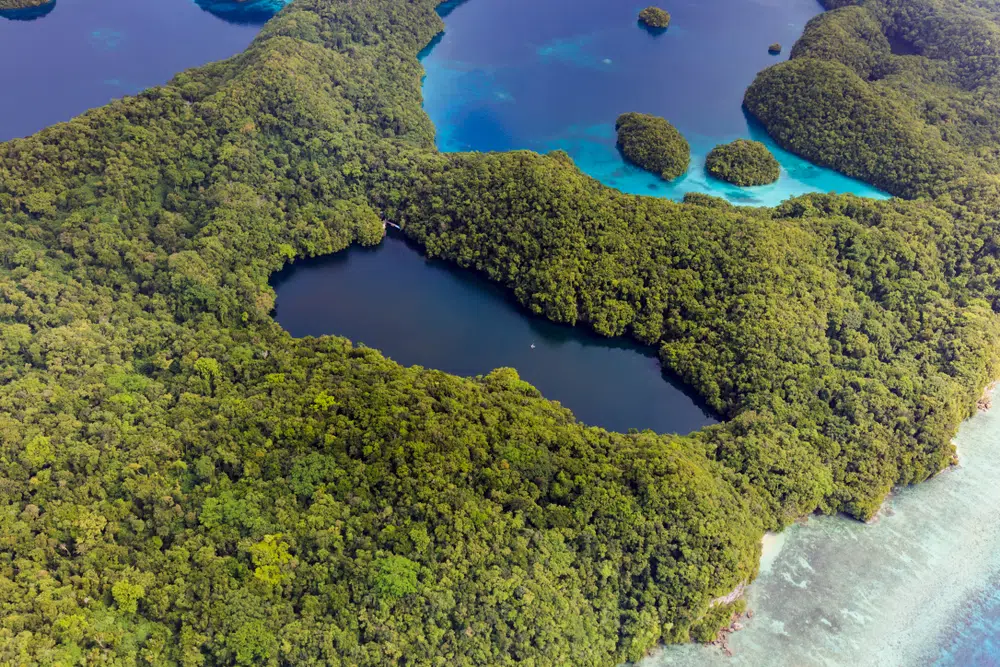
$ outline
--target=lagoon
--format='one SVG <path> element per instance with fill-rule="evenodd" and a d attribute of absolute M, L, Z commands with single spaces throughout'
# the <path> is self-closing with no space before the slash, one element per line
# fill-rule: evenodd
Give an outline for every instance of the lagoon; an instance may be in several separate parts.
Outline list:
<path fill-rule="evenodd" d="M 530 0 L 474 0 L 441 6 L 447 30 L 423 52 L 425 109 L 435 124 L 440 151 L 566 150 L 585 173 L 623 192 L 681 199 L 686 192 L 701 192 L 726 198 L 736 204 L 775 205 L 792 196 L 815 192 L 842 192 L 883 199 L 888 195 L 872 186 L 812 164 L 779 148 L 742 109 L 743 92 L 760 70 L 785 58 L 808 20 L 823 11 L 818 0 L 681 0 L 662 5 L 673 15 L 669 29 L 655 35 L 637 23 L 636 15 L 647 4 L 604 0 L 537 2 Z M 669 183 L 624 161 L 615 146 L 614 120 L 626 110 L 661 115 L 674 124 L 691 143 L 692 163 L 687 175 Z M 713 146 L 742 137 L 763 141 L 779 160 L 783 173 L 775 184 L 743 189 L 707 176 L 703 161 Z M 767 46 L 776 41 L 785 45 L 782 56 L 769 55 Z"/>

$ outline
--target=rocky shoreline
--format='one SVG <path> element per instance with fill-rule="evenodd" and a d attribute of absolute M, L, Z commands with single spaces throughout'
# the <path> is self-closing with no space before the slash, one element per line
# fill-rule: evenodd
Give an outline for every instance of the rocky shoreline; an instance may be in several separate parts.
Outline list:
<path fill-rule="evenodd" d="M 982 412 L 988 411 L 992 408 L 993 404 L 992 405 L 993 394 L 999 382 L 993 382 L 985 388 L 982 396 L 977 402 L 977 409 Z"/>
<path fill-rule="evenodd" d="M 709 643 L 709 645 L 719 647 L 727 657 L 733 657 L 733 652 L 728 643 L 729 635 L 744 629 L 743 621 L 748 620 L 753 618 L 753 610 L 748 609 L 743 612 L 737 612 L 733 614 L 728 625 L 720 629 L 715 640 Z"/>

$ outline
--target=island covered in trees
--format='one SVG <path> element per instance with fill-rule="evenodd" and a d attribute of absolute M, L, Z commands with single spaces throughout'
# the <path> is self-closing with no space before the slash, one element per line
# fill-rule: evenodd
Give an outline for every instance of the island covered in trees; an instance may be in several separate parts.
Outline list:
<path fill-rule="evenodd" d="M 633 112 L 627 112 L 619 116 L 616 120 L 617 145 L 627 160 L 648 171 L 658 174 L 665 180 L 672 180 L 682 175 L 688 168 L 690 161 L 690 146 L 684 137 L 676 128 L 663 118 L 652 115 Z"/>
<path fill-rule="evenodd" d="M 926 480 L 953 461 L 951 438 L 999 370 L 1000 326 L 998 75 L 1000 32 L 989 4 L 927 0 L 843 2 L 809 24 L 788 61 L 759 74 L 744 102 L 784 147 L 896 193 L 891 201 L 811 194 L 772 208 L 740 208 L 700 195 L 680 203 L 619 193 L 582 174 L 565 153 L 438 153 L 421 102 L 419 52 L 443 27 L 430 2 L 297 0 L 270 21 L 243 55 L 180 74 L 169 83 L 0 147 L 0 664 L 614 665 L 640 658 L 658 643 L 704 638 L 729 616 L 728 596 L 757 575 L 761 535 L 814 511 L 870 518 L 892 487 Z M 398 364 L 338 337 L 293 339 L 273 321 L 269 276 L 288 262 L 379 240 L 378 220 L 394 220 L 428 254 L 483 272 L 531 310 L 554 320 L 644 342 L 728 421 L 687 436 L 611 432 L 585 426 L 506 368 L 472 380 Z M 919 55 L 896 55 L 885 35 L 904 32 Z"/>
<path fill-rule="evenodd" d="M 27 9 L 39 7 L 55 2 L 55 0 L 0 0 L 0 11 Z"/>
<path fill-rule="evenodd" d="M 654 6 L 650 6 L 640 11 L 638 18 L 643 24 L 651 28 L 658 29 L 666 29 L 670 23 L 671 17 L 669 13 L 661 8 Z"/>
<path fill-rule="evenodd" d="M 740 186 L 757 186 L 775 182 L 780 177 L 780 164 L 763 143 L 744 139 L 739 139 L 729 143 L 717 146 L 710 151 L 706 159 L 706 169 L 711 176 Z"/>

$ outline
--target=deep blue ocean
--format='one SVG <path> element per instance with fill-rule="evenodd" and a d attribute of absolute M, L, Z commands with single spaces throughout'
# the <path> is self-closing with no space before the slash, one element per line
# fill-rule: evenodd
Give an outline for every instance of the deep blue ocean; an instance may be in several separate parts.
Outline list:
<path fill-rule="evenodd" d="M 634 21 L 643 4 L 606 0 L 473 0 L 443 7 L 447 31 L 423 54 L 425 107 L 437 126 L 441 150 L 565 149 L 586 173 L 626 192 L 678 198 L 688 191 L 710 192 L 741 204 L 774 204 L 794 194 L 832 190 L 881 198 L 881 192 L 778 150 L 741 111 L 742 93 L 757 71 L 785 57 L 807 20 L 821 11 L 816 0 L 670 0 L 672 26 L 660 35 L 647 32 Z M 735 659 L 698 647 L 672 647 L 648 664 L 668 665 L 1000 665 L 1000 455 L 1000 415 L 993 411 L 966 424 L 958 445 L 964 466 L 893 498 L 879 522 L 870 526 L 826 516 L 785 531 L 749 595 L 755 618 L 733 641 Z M 426 355 L 427 361 L 408 361 L 474 375 L 504 362 L 519 367 L 552 398 L 563 398 L 595 423 L 622 419 L 643 427 L 645 419 L 680 418 L 673 430 L 689 430 L 712 420 L 691 396 L 664 379 L 647 351 L 528 317 L 499 289 L 470 274 L 422 258 L 396 238 L 373 250 L 353 249 L 333 257 L 300 263 L 278 276 L 278 316 L 299 311 L 292 334 L 348 333 L 358 323 L 389 356 Z M 167 81 L 178 71 L 240 53 L 283 1 L 139 0 L 57 0 L 39 9 L 0 13 L 0 92 L 0 139 L 24 136 L 117 98 Z M 625 110 L 664 115 L 686 135 L 692 146 L 692 169 L 672 184 L 626 165 L 614 147 L 613 122 Z M 710 147 L 741 136 L 768 142 L 784 167 L 778 184 L 743 190 L 707 178 L 700 165 Z M 776 40 L 785 46 L 782 56 L 769 56 L 767 46 Z M 597 385 L 606 395 L 581 391 Z M 413 341 L 408 353 L 398 342 Z"/>
<path fill-rule="evenodd" d="M 151 86 L 166 83 L 176 72 L 237 54 L 246 48 L 264 22 L 282 5 L 282 0 L 249 0 L 245 3 L 184 0 L 56 0 L 39 8 L 0 12 L 0 52 L 4 65 L 0 70 L 0 140 L 29 135 L 53 123 L 67 120 L 91 108 Z"/>

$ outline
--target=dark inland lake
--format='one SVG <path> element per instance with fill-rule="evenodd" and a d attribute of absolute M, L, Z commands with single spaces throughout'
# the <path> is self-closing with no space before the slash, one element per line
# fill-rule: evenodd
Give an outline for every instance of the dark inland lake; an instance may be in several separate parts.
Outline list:
<path fill-rule="evenodd" d="M 475 273 L 444 262 L 425 259 L 415 247 L 393 234 L 375 248 L 352 247 L 335 255 L 298 262 L 275 275 L 271 281 L 277 293 L 276 320 L 294 336 L 339 335 L 381 351 L 403 365 L 418 365 L 464 376 L 483 375 L 498 367 L 511 367 L 548 398 L 559 401 L 585 423 L 619 431 L 651 429 L 663 433 L 687 433 L 717 421 L 710 411 L 675 380 L 664 375 L 653 350 L 625 341 L 604 338 L 578 327 L 556 324 L 527 312 L 502 288 Z"/>

